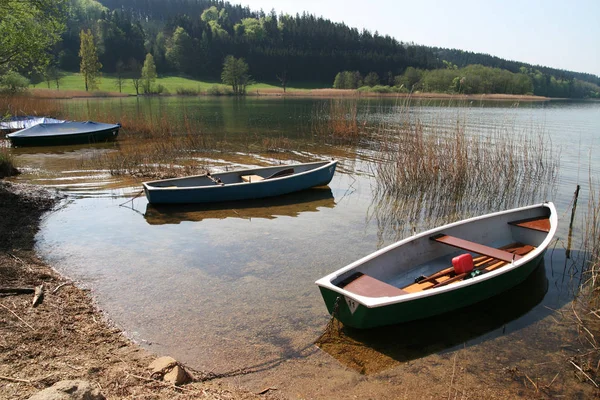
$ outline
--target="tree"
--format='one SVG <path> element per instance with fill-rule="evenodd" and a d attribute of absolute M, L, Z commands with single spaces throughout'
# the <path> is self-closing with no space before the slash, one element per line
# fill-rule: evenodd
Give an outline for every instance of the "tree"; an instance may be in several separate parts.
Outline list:
<path fill-rule="evenodd" d="M 153 57 L 149 52 L 146 56 L 142 69 L 141 74 L 142 88 L 144 93 L 148 94 L 152 92 L 152 85 L 157 78 L 156 69 Z"/>
<path fill-rule="evenodd" d="M 13 71 L 11 71 L 6 74 L 0 77 L 0 87 L 2 87 L 10 93 L 12 94 L 23 91 L 26 89 L 29 84 L 29 80 L 18 73 Z"/>
<path fill-rule="evenodd" d="M 276 75 L 277 79 L 280 81 L 283 88 L 284 93 L 286 93 L 286 89 L 288 81 L 287 74 L 287 69 L 284 69 L 281 75 Z"/>
<path fill-rule="evenodd" d="M 54 82 L 57 90 L 61 89 L 60 88 L 60 82 L 63 77 L 64 77 L 64 73 L 55 65 L 54 64 L 50 64 L 46 69 L 44 75 L 44 77 L 47 83 L 48 88 L 50 88 L 50 82 Z"/>
<path fill-rule="evenodd" d="M 116 75 L 115 86 L 119 89 L 119 93 L 122 93 L 122 89 L 125 81 L 124 70 L 124 65 L 123 60 L 119 59 L 116 64 Z"/>
<path fill-rule="evenodd" d="M 85 84 L 85 90 L 88 91 L 89 89 L 93 90 L 98 88 L 99 72 L 102 65 L 98 60 L 98 56 L 93 35 L 89 29 L 86 32 L 82 30 L 80 33 L 80 49 L 79 56 L 81 60 L 80 65 L 80 71 L 84 78 Z"/>
<path fill-rule="evenodd" d="M 376 72 L 369 72 L 365 78 L 363 83 L 367 86 L 372 87 L 378 85 L 379 85 L 380 81 L 379 76 Z"/>
<path fill-rule="evenodd" d="M 130 58 L 127 69 L 128 71 L 128 75 L 132 80 L 133 85 L 137 95 L 139 96 L 140 83 L 141 77 L 141 67 L 139 62 L 134 58 Z"/>
<path fill-rule="evenodd" d="M 223 66 L 223 69 L 221 77 L 224 84 L 231 85 L 235 95 L 245 95 L 247 86 L 251 83 L 249 72 L 249 67 L 243 58 L 237 59 L 229 54 L 225 59 Z"/>
<path fill-rule="evenodd" d="M 194 51 L 192 40 L 187 32 L 181 27 L 177 27 L 174 32 L 168 47 L 167 47 L 165 56 L 168 62 L 174 67 L 176 71 L 183 73 L 190 73 L 192 70 L 192 66 L 189 61 Z"/>
<path fill-rule="evenodd" d="M 16 69 L 26 66 L 31 66 L 35 69 L 43 69 L 48 60 L 48 52 L 60 39 L 60 35 L 64 31 L 67 12 L 67 0 L 0 0 L 0 69 Z"/>

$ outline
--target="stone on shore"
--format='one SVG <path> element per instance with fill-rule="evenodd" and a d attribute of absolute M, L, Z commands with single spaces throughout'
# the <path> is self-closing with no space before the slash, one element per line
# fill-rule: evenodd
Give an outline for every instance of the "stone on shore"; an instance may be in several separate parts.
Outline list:
<path fill-rule="evenodd" d="M 185 383 L 190 380 L 190 376 L 185 370 L 173 357 L 163 356 L 153 361 L 148 367 L 152 370 L 151 375 L 154 379 L 166 381 L 167 382 L 177 386 Z"/>

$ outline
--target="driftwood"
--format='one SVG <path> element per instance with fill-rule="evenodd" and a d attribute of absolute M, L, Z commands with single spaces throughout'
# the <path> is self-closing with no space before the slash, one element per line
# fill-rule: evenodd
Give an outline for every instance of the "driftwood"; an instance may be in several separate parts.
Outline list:
<path fill-rule="evenodd" d="M 42 282 L 42 284 L 36 287 L 35 289 L 34 296 L 32 302 L 32 307 L 36 307 L 38 305 L 43 301 L 44 293 L 44 285 Z"/>
<path fill-rule="evenodd" d="M 23 287 L 0 287 L 0 294 L 11 295 L 26 294 L 30 294 L 35 292 L 35 288 Z"/>

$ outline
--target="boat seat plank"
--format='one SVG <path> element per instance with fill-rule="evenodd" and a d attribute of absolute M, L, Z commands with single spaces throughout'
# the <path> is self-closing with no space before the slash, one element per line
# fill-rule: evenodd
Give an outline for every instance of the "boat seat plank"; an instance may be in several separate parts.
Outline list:
<path fill-rule="evenodd" d="M 465 250 L 471 252 L 487 256 L 499 260 L 507 262 L 511 262 L 520 258 L 522 256 L 504 250 L 495 248 L 447 235 L 443 234 L 441 234 L 431 237 L 431 240 Z"/>
<path fill-rule="evenodd" d="M 240 176 L 242 180 L 242 181 L 251 183 L 252 182 L 256 182 L 264 180 L 264 179 L 262 176 L 258 175 L 242 175 Z"/>
<path fill-rule="evenodd" d="M 391 297 L 406 294 L 408 294 L 408 292 L 370 276 L 359 272 L 344 281 L 345 285 L 340 287 L 346 290 L 359 295 L 370 297 Z"/>
<path fill-rule="evenodd" d="M 550 224 L 550 219 L 546 215 L 542 217 L 537 217 L 520 220 L 508 222 L 511 225 L 530 229 L 548 233 L 551 227 Z"/>

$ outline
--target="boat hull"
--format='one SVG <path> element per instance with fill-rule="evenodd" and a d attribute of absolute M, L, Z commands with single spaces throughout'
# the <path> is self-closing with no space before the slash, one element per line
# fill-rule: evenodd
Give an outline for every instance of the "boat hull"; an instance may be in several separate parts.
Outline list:
<path fill-rule="evenodd" d="M 434 316 L 469 306 L 499 294 L 521 283 L 533 272 L 543 259 L 543 253 L 537 257 L 525 264 L 504 274 L 499 275 L 492 279 L 431 296 L 419 298 L 409 301 L 371 308 L 359 303 L 353 313 L 349 304 L 352 300 L 344 295 L 321 286 L 319 287 L 329 313 L 345 325 L 353 328 L 364 329 L 387 325 L 397 324 Z"/>
<path fill-rule="evenodd" d="M 235 201 L 264 198 L 282 195 L 307 189 L 313 187 L 327 185 L 332 179 L 335 172 L 336 162 L 326 163 L 322 167 L 299 174 L 275 179 L 271 179 L 250 183 L 237 183 L 220 185 L 193 187 L 156 187 L 144 182 L 144 191 L 150 204 L 190 204 Z M 255 172 L 259 170 L 249 170 L 241 173 Z"/>
<path fill-rule="evenodd" d="M 50 133 L 34 134 L 27 135 L 20 133 L 26 130 L 7 135 L 7 138 L 10 139 L 12 146 L 18 147 L 53 146 L 79 144 L 87 144 L 105 142 L 117 139 L 120 126 L 108 124 L 97 124 L 100 128 L 96 130 L 90 129 L 86 131 L 78 131 L 70 128 L 70 123 L 67 122 L 58 124 L 39 124 L 44 126 L 53 125 L 57 127 L 50 127 L 58 131 L 54 134 Z M 65 132 L 60 132 L 61 128 Z"/>
<path fill-rule="evenodd" d="M 523 282 L 541 262 L 548 247 L 556 232 L 558 221 L 554 205 L 550 202 L 470 218 L 435 228 L 399 241 L 364 257 L 316 281 L 329 312 L 347 326 L 358 328 L 371 328 L 384 325 L 396 324 L 441 314 L 471 305 L 501 293 Z M 478 262 L 475 274 L 457 272 L 455 261 L 468 253 Z"/>

